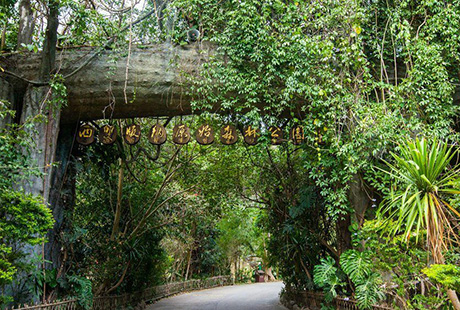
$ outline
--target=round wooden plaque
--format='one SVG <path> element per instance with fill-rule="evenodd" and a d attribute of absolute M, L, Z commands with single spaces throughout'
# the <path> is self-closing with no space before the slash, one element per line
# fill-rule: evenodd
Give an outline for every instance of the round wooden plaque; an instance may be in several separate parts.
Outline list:
<path fill-rule="evenodd" d="M 304 130 L 303 126 L 297 125 L 293 127 L 292 127 L 290 131 L 290 138 L 294 145 L 299 145 L 303 143 L 305 139 Z"/>
<path fill-rule="evenodd" d="M 282 143 L 283 141 L 283 132 L 281 128 L 276 126 L 269 127 L 269 128 L 271 143 L 274 145 L 278 145 Z"/>
<path fill-rule="evenodd" d="M 86 124 L 79 127 L 76 138 L 77 142 L 82 145 L 89 145 L 93 143 L 95 139 L 94 134 L 95 136 L 95 129 L 91 126 L 87 124 Z"/>
<path fill-rule="evenodd" d="M 124 131 L 124 139 L 126 143 L 130 145 L 134 145 L 138 143 L 140 139 L 141 133 L 141 129 L 139 125 L 137 124 L 131 124 L 126 127 Z"/>
<path fill-rule="evenodd" d="M 244 140 L 247 144 L 252 145 L 256 145 L 260 136 L 260 129 L 254 127 L 250 125 L 246 127 L 245 127 L 243 131 L 243 134 Z"/>
<path fill-rule="evenodd" d="M 214 141 L 214 132 L 211 126 L 207 124 L 202 124 L 197 130 L 195 134 L 197 142 L 202 145 L 208 145 L 213 143 Z"/>
<path fill-rule="evenodd" d="M 179 144 L 181 145 L 186 144 L 190 141 L 191 136 L 190 133 L 190 129 L 184 124 L 177 124 L 173 129 L 173 135 L 172 139 L 174 143 Z"/>
<path fill-rule="evenodd" d="M 111 125 L 105 125 L 100 128 L 98 137 L 100 142 L 106 145 L 110 145 L 114 143 L 116 140 L 118 135 L 116 127 Z"/>
<path fill-rule="evenodd" d="M 155 124 L 151 129 L 148 138 L 149 142 L 155 145 L 160 145 L 164 143 L 167 139 L 167 134 L 165 128 L 160 124 Z"/>
<path fill-rule="evenodd" d="M 221 128 L 220 135 L 220 139 L 223 144 L 227 145 L 231 145 L 236 143 L 238 139 L 237 131 L 235 126 L 228 124 Z"/>

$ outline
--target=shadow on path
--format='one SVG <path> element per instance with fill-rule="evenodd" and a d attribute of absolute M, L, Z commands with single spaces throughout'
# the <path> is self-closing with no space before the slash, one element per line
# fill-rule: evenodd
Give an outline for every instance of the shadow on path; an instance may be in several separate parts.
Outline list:
<path fill-rule="evenodd" d="M 283 286 L 283 282 L 272 282 L 270 283 L 259 283 L 220 287 L 201 291 L 195 291 L 168 298 L 161 300 L 154 304 L 148 306 L 146 310 L 288 310 L 280 304 L 279 298 L 279 294 Z"/>

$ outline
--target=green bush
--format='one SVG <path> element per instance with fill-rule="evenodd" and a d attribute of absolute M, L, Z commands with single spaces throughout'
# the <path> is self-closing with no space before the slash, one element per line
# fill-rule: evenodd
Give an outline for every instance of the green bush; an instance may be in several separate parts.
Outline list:
<path fill-rule="evenodd" d="M 433 282 L 438 283 L 444 286 L 445 288 L 455 290 L 460 290 L 460 267 L 450 264 L 434 264 L 429 267 L 423 269 L 422 272 L 428 276 Z"/>
<path fill-rule="evenodd" d="M 40 198 L 17 191 L 0 189 L 0 287 L 3 291 L 5 286 L 13 281 L 19 272 L 28 270 L 30 263 L 24 261 L 26 253 L 22 249 L 27 245 L 35 245 L 44 241 L 44 237 L 47 231 L 53 227 L 53 218 L 50 210 L 44 204 Z M 5 297 L 0 301 L 0 305 L 11 301 L 10 297 Z"/>

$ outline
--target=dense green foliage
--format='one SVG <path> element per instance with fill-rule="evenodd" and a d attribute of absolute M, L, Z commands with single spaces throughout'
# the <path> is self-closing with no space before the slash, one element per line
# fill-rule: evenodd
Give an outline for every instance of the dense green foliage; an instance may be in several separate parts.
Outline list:
<path fill-rule="evenodd" d="M 416 309 L 428 309 L 440 307 L 440 305 L 447 307 L 443 293 L 431 282 L 425 277 L 422 271 L 426 266 L 429 254 L 428 254 L 424 245 L 416 242 L 416 238 L 414 235 L 407 241 L 402 234 L 392 238 L 389 234 L 382 235 L 381 232 L 382 223 L 376 220 L 372 221 L 367 221 L 362 228 L 356 235 L 353 241 L 356 248 L 365 252 L 372 262 L 371 269 L 373 273 L 378 273 L 384 277 L 385 289 L 381 288 L 387 295 L 398 301 L 398 305 L 403 308 Z M 449 263 L 458 264 L 458 259 L 456 255 L 449 256 Z M 455 249 L 452 254 L 458 252 Z"/>
<path fill-rule="evenodd" d="M 244 168 L 235 164 L 235 170 L 227 169 L 232 156 L 235 163 L 241 160 L 237 155 L 243 150 L 239 147 L 225 158 L 209 158 L 210 147 L 200 146 L 195 142 L 185 146 L 164 145 L 160 147 L 153 146 L 147 141 L 141 141 L 134 150 L 122 145 L 121 140 L 112 146 L 93 145 L 87 148 L 76 158 L 77 184 L 76 205 L 70 216 L 72 228 L 64 238 L 70 269 L 78 274 L 92 274 L 93 292 L 100 294 L 119 292 L 133 292 L 159 283 L 226 274 L 235 266 L 237 274 L 242 269 L 247 257 L 257 255 L 263 258 L 263 230 L 257 227 L 256 222 L 260 212 L 254 208 L 253 203 L 244 201 L 238 192 L 239 188 L 233 177 Z M 154 122 L 144 119 L 141 126 L 147 131 Z M 197 119 L 189 118 L 184 120 L 194 126 L 199 123 Z M 167 133 L 171 134 L 170 124 Z"/>
<path fill-rule="evenodd" d="M 459 48 L 458 41 L 460 6 L 459 2 L 377 1 L 370 2 L 350 1 L 345 2 L 329 1 L 298 2 L 292 1 L 226 1 L 222 3 L 203 0 L 175 2 L 190 23 L 203 30 L 204 37 L 217 45 L 217 55 L 204 65 L 204 70 L 194 80 L 195 108 L 213 111 L 222 110 L 231 113 L 245 113 L 237 122 L 270 125 L 283 123 L 282 118 L 288 116 L 295 118 L 287 128 L 297 121 L 305 126 L 307 143 L 302 151 L 303 167 L 296 166 L 293 170 L 301 175 L 303 186 L 314 185 L 321 196 L 319 200 L 324 202 L 327 220 L 338 225 L 346 213 L 354 214 L 357 228 L 375 215 L 375 209 L 368 208 L 386 198 L 391 201 L 392 190 L 391 176 L 374 167 L 382 167 L 383 162 L 395 162 L 390 153 L 399 151 L 399 143 L 415 135 L 446 140 L 454 143 L 458 141 L 455 122 L 458 108 L 453 99 L 454 88 L 458 83 Z M 305 238 L 311 235 L 304 225 L 294 229 L 295 240 L 287 230 L 274 230 L 279 237 L 275 249 L 289 248 L 299 249 L 306 244 L 324 245 L 324 241 L 339 252 L 331 253 L 338 259 L 343 249 L 339 248 L 341 233 L 339 228 L 321 242 L 305 242 L 298 236 Z M 366 279 L 355 279 L 355 294 L 363 307 L 381 299 L 380 279 L 377 275 Z M 299 182 L 288 173 L 282 173 L 287 181 L 280 188 L 297 186 L 290 192 L 295 198 L 284 204 L 286 210 L 296 211 L 300 197 Z M 294 270 L 290 273 L 282 269 L 288 283 L 303 286 L 312 279 L 295 283 L 305 275 L 305 270 Z M 413 213 L 394 213 L 397 225 L 408 231 L 421 226 L 404 225 L 405 219 L 414 220 Z M 306 262 L 304 258 L 298 259 L 281 251 L 280 266 Z M 328 276 L 316 283 L 330 291 L 342 282 Z M 364 209 L 358 200 L 353 198 L 356 182 L 366 197 Z M 454 167 L 446 178 L 446 187 L 456 186 L 457 171 Z M 434 180 L 417 170 L 418 175 L 436 191 Z M 440 166 L 438 174 L 448 166 L 451 154 L 447 154 Z M 398 163 L 416 167 L 413 159 L 406 156 Z M 437 162 L 437 154 L 429 153 L 421 160 Z M 359 299 L 359 292 L 374 291 L 373 297 Z M 423 305 L 420 298 L 412 294 L 404 298 Z M 433 246 L 446 250 L 438 238 Z M 396 183 L 396 190 L 403 194 L 407 190 Z M 287 191 L 273 192 L 289 198 Z M 422 265 L 412 271 L 420 274 Z M 395 207 L 399 207 L 401 200 L 393 202 Z M 422 186 L 417 180 L 411 179 L 415 184 Z M 448 211 L 455 213 L 456 205 Z M 317 249 L 314 253 L 321 256 L 321 251 Z M 269 223 L 278 223 L 272 217 Z M 266 113 L 278 118 L 265 117 Z M 316 222 L 321 217 L 315 214 Z M 309 253 L 302 248 L 301 253 Z"/>

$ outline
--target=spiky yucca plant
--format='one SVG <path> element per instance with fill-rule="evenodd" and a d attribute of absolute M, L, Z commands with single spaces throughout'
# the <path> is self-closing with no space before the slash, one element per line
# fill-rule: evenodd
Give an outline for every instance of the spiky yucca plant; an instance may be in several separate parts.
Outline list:
<path fill-rule="evenodd" d="M 397 180 L 396 188 L 392 189 L 390 195 L 384 200 L 379 209 L 378 216 L 386 225 L 386 229 L 392 234 L 403 233 L 407 242 L 414 230 L 418 241 L 422 229 L 426 231 L 426 237 L 427 247 L 432 256 L 435 263 L 444 264 L 443 252 L 449 248 L 452 242 L 458 242 L 458 236 L 454 228 L 454 219 L 460 218 L 460 214 L 455 207 L 448 204 L 448 199 L 460 193 L 460 176 L 458 164 L 451 168 L 451 162 L 458 151 L 444 142 L 430 141 L 424 138 L 413 141 L 408 141 L 400 146 L 400 155 L 392 154 L 395 164 L 386 163 L 390 169 L 387 173 Z M 454 291 L 447 292 L 456 309 L 460 309 L 460 305 Z"/>

